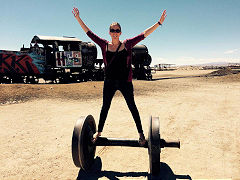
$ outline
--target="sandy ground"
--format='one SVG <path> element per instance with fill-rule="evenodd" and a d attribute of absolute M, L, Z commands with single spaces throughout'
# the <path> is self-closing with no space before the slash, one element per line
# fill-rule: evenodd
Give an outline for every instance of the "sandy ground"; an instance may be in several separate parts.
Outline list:
<path fill-rule="evenodd" d="M 101 97 L 103 82 L 87 82 L 78 84 L 58 85 L 49 84 L 39 85 L 0 85 L 2 91 L 0 110 L 0 179 L 134 179 L 147 179 L 149 175 L 148 149 L 140 148 L 114 147 L 97 147 L 97 158 L 93 172 L 87 175 L 78 168 L 74 166 L 71 155 L 71 141 L 74 124 L 78 117 L 93 114 L 97 123 L 99 116 L 102 101 Z M 163 148 L 161 154 L 162 179 L 203 179 L 208 178 L 212 179 L 225 178 L 240 179 L 240 92 L 240 74 L 236 74 L 218 77 L 198 77 L 211 71 L 195 71 L 180 71 L 158 72 L 154 76 L 155 81 L 134 81 L 135 93 L 135 100 L 141 116 L 144 132 L 148 135 L 148 123 L 150 115 L 160 117 L 160 135 L 166 140 L 181 140 L 181 149 Z M 111 108 L 102 135 L 108 137 L 137 138 L 138 134 L 132 117 L 121 94 L 117 93 L 113 100 Z"/>

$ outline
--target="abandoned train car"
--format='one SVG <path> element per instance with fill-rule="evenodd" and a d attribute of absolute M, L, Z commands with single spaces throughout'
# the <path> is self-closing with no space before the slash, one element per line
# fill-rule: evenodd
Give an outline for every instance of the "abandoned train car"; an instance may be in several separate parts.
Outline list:
<path fill-rule="evenodd" d="M 35 35 L 32 40 L 29 48 L 22 47 L 19 51 L 0 50 L 0 83 L 38 83 L 41 78 L 47 81 L 49 80 L 58 83 L 65 83 L 86 81 L 93 80 L 103 80 L 104 76 L 103 59 L 97 59 L 97 49 L 95 44 L 91 42 L 83 42 L 77 38 L 73 37 L 63 37 L 45 36 Z M 133 78 L 140 79 L 146 79 L 150 80 L 152 78 L 150 66 L 151 62 L 151 57 L 148 53 L 147 47 L 143 45 L 136 45 L 133 49 L 133 60 L 132 64 L 133 68 Z"/>

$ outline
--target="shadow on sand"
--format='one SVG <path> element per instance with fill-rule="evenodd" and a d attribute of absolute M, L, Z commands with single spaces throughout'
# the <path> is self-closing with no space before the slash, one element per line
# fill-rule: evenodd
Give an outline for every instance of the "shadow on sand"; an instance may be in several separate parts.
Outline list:
<path fill-rule="evenodd" d="M 80 169 L 77 179 L 78 180 L 97 180 L 101 178 L 103 178 L 111 180 L 119 180 L 119 178 L 128 177 L 126 178 L 135 177 L 144 177 L 148 179 L 157 180 L 159 179 L 164 180 L 170 180 L 183 179 L 187 179 L 191 180 L 191 177 L 188 175 L 175 175 L 171 169 L 166 163 L 160 162 L 160 174 L 157 176 L 152 176 L 147 172 L 127 172 L 107 171 L 102 171 L 102 162 L 100 157 L 96 157 L 95 161 L 90 171 L 86 173 L 86 172 Z"/>

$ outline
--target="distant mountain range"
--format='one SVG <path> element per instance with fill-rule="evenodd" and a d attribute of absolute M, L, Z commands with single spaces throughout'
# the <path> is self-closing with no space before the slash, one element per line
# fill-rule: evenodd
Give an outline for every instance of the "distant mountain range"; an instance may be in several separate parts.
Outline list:
<path fill-rule="evenodd" d="M 191 65 L 194 66 L 221 66 L 236 65 L 236 64 L 240 65 L 240 63 L 225 62 L 214 62 L 210 63 L 198 64 Z"/>
<path fill-rule="evenodd" d="M 166 64 L 164 63 L 155 65 L 155 66 L 162 65 L 162 66 L 166 65 L 168 67 L 177 67 L 192 66 L 203 66 L 201 67 L 208 66 L 224 66 L 235 65 L 240 66 L 240 62 L 212 62 L 210 63 L 194 64 L 179 65 L 173 64 Z"/>

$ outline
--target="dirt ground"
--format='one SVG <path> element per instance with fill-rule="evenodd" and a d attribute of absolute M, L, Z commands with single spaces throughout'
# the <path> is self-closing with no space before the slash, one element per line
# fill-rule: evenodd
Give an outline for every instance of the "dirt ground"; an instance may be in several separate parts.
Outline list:
<path fill-rule="evenodd" d="M 73 164 L 71 152 L 71 141 L 74 124 L 79 116 L 94 115 L 97 124 L 102 102 L 102 88 L 103 82 L 86 82 L 71 84 L 39 84 L 35 85 L 23 84 L 0 84 L 0 109 L 0 179 L 106 179 L 147 179 L 149 175 L 149 168 L 148 151 L 144 148 L 114 147 L 97 147 L 95 167 L 92 173 L 86 174 Z M 160 135 L 166 140 L 181 140 L 181 149 L 163 148 L 161 154 L 161 179 L 228 179 L 240 179 L 240 78 L 240 74 L 230 74 L 222 76 L 205 75 L 211 73 L 213 70 L 177 70 L 175 71 L 163 71 L 153 74 L 154 81 L 133 81 L 135 91 L 135 100 L 141 116 L 144 132 L 147 137 L 148 131 L 149 115 L 160 117 Z M 118 91 L 113 100 L 103 132 L 102 136 L 125 138 L 138 138 L 136 127 L 122 95 Z"/>

